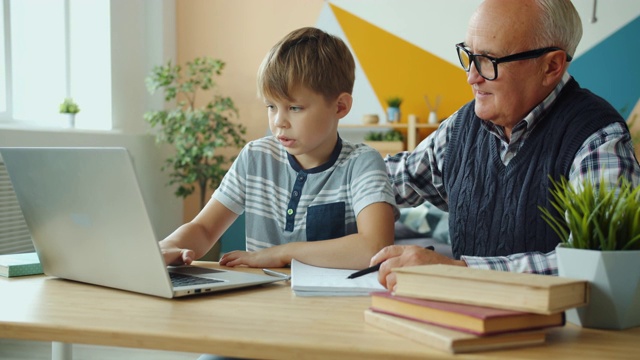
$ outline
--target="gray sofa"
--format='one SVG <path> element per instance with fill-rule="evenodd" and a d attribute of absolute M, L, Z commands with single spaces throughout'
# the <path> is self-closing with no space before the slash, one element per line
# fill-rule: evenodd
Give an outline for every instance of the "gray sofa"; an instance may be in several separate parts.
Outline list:
<path fill-rule="evenodd" d="M 452 255 L 448 229 L 448 214 L 430 204 L 426 203 L 414 208 L 406 208 L 400 209 L 401 217 L 395 224 L 395 244 L 400 245 L 417 245 L 422 247 L 433 246 L 438 253 L 451 257 Z"/>

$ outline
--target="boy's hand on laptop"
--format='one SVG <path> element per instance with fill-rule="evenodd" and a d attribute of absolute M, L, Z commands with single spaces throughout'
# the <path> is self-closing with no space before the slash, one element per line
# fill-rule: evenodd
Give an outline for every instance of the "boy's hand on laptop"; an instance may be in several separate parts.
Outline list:
<path fill-rule="evenodd" d="M 219 262 L 220 265 L 234 267 L 234 266 L 245 265 L 251 267 L 285 267 L 289 263 L 280 260 L 280 257 L 275 254 L 279 246 L 275 246 L 273 247 L 254 252 L 240 251 L 232 251 L 223 255 Z"/>
<path fill-rule="evenodd" d="M 194 251 L 187 249 L 174 248 L 166 249 L 163 248 L 162 251 L 165 263 L 168 265 L 190 265 L 194 259 L 195 255 Z"/>

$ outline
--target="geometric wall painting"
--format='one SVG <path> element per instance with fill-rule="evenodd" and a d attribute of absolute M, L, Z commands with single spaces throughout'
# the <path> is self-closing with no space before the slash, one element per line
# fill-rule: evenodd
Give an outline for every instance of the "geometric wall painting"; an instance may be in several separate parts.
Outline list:
<path fill-rule="evenodd" d="M 640 31 L 640 16 L 632 21 L 574 60 L 570 66 L 569 73 L 574 76 L 581 86 L 590 90 L 610 102 L 621 114 L 623 118 L 627 118 L 640 97 L 640 67 L 638 63 L 640 56 L 640 48 L 638 38 Z"/>
<path fill-rule="evenodd" d="M 457 62 L 453 43 L 460 41 L 469 16 L 480 2 L 476 0 L 421 1 L 417 0 L 326 0 L 316 26 L 343 38 L 356 58 L 356 82 L 354 86 L 354 107 L 343 123 L 359 123 L 362 114 L 376 113 L 384 120 L 385 100 L 392 95 L 404 98 L 402 109 L 404 123 L 410 113 L 417 115 L 420 123 L 426 120 L 428 111 L 424 96 L 428 96 L 433 104 L 439 94 L 442 99 L 438 113 L 439 119 L 448 116 L 474 97 L 466 80 L 466 75 Z M 619 0 L 598 8 L 597 23 L 591 21 L 594 9 L 592 0 L 573 1 L 581 16 L 583 25 L 583 37 L 568 72 L 584 87 L 607 100 L 626 119 L 640 97 L 640 68 L 637 64 L 640 54 L 638 39 L 640 32 L 640 0 Z"/>
<path fill-rule="evenodd" d="M 408 114 L 416 114 L 420 120 L 425 120 L 429 113 L 425 96 L 429 97 L 431 104 L 435 104 L 437 96 L 441 98 L 438 114 L 439 118 L 449 116 L 473 97 L 470 87 L 466 82 L 466 74 L 460 66 L 456 66 L 334 5 L 330 4 L 331 8 L 378 99 L 382 107 L 386 109 L 386 98 L 398 96 L 404 99 L 401 108 L 403 115 L 402 122 L 406 122 Z"/>
<path fill-rule="evenodd" d="M 441 98 L 438 113 L 439 118 L 447 117 L 473 98 L 470 87 L 466 81 L 466 74 L 461 67 L 452 64 L 330 3 L 332 10 L 350 46 L 369 82 L 382 108 L 386 108 L 386 99 L 395 96 L 403 98 L 401 122 L 406 122 L 409 114 L 417 115 L 420 123 L 426 121 L 429 111 L 425 97 L 427 96 L 431 104 L 435 104 L 437 96 Z"/>
<path fill-rule="evenodd" d="M 347 116 L 340 121 L 341 124 L 362 124 L 361 120 L 364 115 L 371 114 L 378 114 L 383 120 L 384 109 L 381 107 L 365 73 L 364 73 L 356 55 L 353 51 L 348 39 L 344 33 L 331 9 L 326 2 L 322 8 L 320 15 L 315 26 L 323 30 L 344 40 L 354 57 L 356 63 L 355 76 L 355 81 L 353 91 L 353 101 L 351 110 Z"/>

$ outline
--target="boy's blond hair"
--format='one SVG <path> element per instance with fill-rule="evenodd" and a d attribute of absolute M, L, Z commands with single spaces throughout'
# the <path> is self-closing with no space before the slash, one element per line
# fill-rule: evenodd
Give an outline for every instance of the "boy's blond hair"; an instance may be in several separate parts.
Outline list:
<path fill-rule="evenodd" d="M 258 73 L 258 95 L 263 98 L 282 99 L 291 99 L 290 95 L 292 90 L 297 86 L 304 86 L 321 95 L 328 101 L 337 98 L 340 93 L 352 93 L 355 76 L 355 63 L 352 55 L 345 43 L 339 38 L 314 27 L 305 27 L 291 32 L 271 48 L 261 64 Z"/>

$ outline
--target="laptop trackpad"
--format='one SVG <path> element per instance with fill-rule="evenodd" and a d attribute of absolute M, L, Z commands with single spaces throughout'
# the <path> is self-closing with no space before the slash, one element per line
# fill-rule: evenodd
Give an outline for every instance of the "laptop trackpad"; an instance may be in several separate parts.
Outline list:
<path fill-rule="evenodd" d="M 171 266 L 167 268 L 170 272 L 191 275 L 206 275 L 218 273 L 223 273 L 227 271 L 223 270 L 194 266 L 177 266 L 175 267 Z"/>

